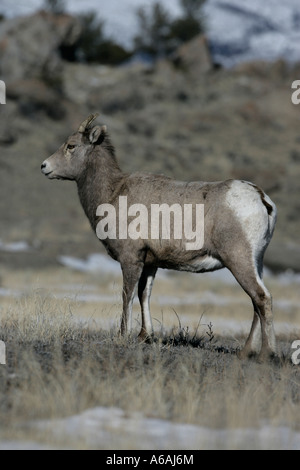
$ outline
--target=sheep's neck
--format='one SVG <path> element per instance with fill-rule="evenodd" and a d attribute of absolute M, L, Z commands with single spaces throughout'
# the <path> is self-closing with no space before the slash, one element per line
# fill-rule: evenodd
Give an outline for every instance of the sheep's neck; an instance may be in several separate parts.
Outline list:
<path fill-rule="evenodd" d="M 94 230 L 96 229 L 96 223 L 97 221 L 96 212 L 99 205 L 107 203 L 112 203 L 115 198 L 116 193 L 120 190 L 124 182 L 125 174 L 120 169 L 114 157 L 105 153 L 90 158 L 84 173 L 77 182 L 79 197 L 83 208 Z"/>

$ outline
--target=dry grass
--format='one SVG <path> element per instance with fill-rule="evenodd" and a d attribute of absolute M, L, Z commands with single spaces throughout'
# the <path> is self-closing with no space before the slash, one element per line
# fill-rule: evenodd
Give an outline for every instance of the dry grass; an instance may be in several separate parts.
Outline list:
<path fill-rule="evenodd" d="M 68 416 L 96 406 L 117 407 L 129 412 L 138 411 L 149 417 L 158 417 L 176 422 L 189 423 L 216 428 L 230 428 L 260 426 L 263 421 L 275 426 L 285 425 L 299 430 L 300 416 L 300 367 L 292 365 L 290 359 L 292 337 L 282 337 L 279 342 L 281 360 L 279 364 L 258 364 L 253 360 L 239 361 L 235 354 L 237 343 L 223 337 L 212 337 L 213 331 L 201 325 L 198 330 L 177 326 L 165 333 L 158 333 L 154 344 L 139 344 L 134 337 L 127 339 L 120 338 L 115 330 L 106 331 L 78 322 L 72 311 L 74 305 L 68 300 L 58 300 L 42 292 L 36 292 L 12 303 L 2 314 L 0 326 L 0 339 L 5 341 L 7 349 L 7 365 L 0 367 L 0 415 L 1 437 L 11 438 L 27 435 L 28 431 L 22 431 L 24 423 L 30 420 Z"/>

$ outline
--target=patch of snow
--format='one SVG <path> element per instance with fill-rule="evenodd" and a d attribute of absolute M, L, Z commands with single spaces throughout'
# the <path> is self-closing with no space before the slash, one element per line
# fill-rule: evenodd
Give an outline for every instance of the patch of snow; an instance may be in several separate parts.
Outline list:
<path fill-rule="evenodd" d="M 42 420 L 29 423 L 30 428 L 46 434 L 67 443 L 78 442 L 83 446 L 102 449 L 125 448 L 152 450 L 174 450 L 179 449 L 183 450 L 202 449 L 261 449 L 300 450 L 300 433 L 285 426 L 273 427 L 269 425 L 263 425 L 257 428 L 219 429 L 215 429 L 189 424 L 174 423 L 166 420 L 155 418 L 148 418 L 137 412 L 128 413 L 118 408 L 110 408 L 98 407 L 84 411 L 80 414 L 65 418 L 50 420 Z"/>
<path fill-rule="evenodd" d="M 295 273 L 295 272 L 291 270 L 287 270 L 287 271 L 281 273 L 277 275 L 277 280 L 283 285 L 289 285 L 294 283 L 296 284 L 300 284 L 300 273 Z"/>
<path fill-rule="evenodd" d="M 101 303 L 101 302 L 105 303 L 109 303 L 113 304 L 117 302 L 119 300 L 113 295 L 101 294 L 83 293 L 79 292 L 77 293 L 61 293 L 55 294 L 56 299 L 57 298 L 66 298 L 76 302 L 76 301 L 81 302 Z"/>
<path fill-rule="evenodd" d="M 0 297 L 20 297 L 22 296 L 22 292 L 18 290 L 6 288 L 0 287 Z"/>
<path fill-rule="evenodd" d="M 283 57 L 289 62 L 296 62 L 300 60 L 299 39 L 300 4 L 298 0 L 269 0 L 265 3 L 258 0 L 251 0 L 251 2 L 242 2 L 238 0 L 208 0 L 203 8 L 208 32 L 208 37 L 211 44 L 214 59 L 225 67 L 229 67 L 237 63 L 253 60 L 261 60 L 272 61 Z"/>
<path fill-rule="evenodd" d="M 60 256 L 58 259 L 60 263 L 69 268 L 83 272 L 101 273 L 119 275 L 121 272 L 120 264 L 109 257 L 105 255 L 101 254 L 90 254 L 85 261 L 74 257 L 66 256 Z"/>
<path fill-rule="evenodd" d="M 51 450 L 51 447 L 47 445 L 41 444 L 37 442 L 32 441 L 4 440 L 0 442 L 0 451 L 7 450 Z"/>
<path fill-rule="evenodd" d="M 27 242 L 23 241 L 13 242 L 9 243 L 5 243 L 0 240 L 0 249 L 1 251 L 10 252 L 26 252 L 31 250 L 31 248 L 28 244 Z"/>

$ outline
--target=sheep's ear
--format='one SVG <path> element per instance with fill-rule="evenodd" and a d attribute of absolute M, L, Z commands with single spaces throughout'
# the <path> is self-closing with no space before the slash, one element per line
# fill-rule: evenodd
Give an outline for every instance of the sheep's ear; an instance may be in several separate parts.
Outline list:
<path fill-rule="evenodd" d="M 103 139 L 104 138 L 106 130 L 106 126 L 101 126 L 103 127 L 98 126 L 94 126 L 96 127 L 93 127 L 89 134 L 89 140 L 91 144 L 93 144 L 97 143 L 101 136 L 103 135 Z"/>

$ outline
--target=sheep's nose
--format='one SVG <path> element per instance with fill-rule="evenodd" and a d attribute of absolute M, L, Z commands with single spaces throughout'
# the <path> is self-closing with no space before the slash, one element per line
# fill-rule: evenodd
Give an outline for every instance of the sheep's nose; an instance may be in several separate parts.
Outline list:
<path fill-rule="evenodd" d="M 44 161 L 41 166 L 41 170 L 43 174 L 47 175 L 49 172 L 49 166 L 47 161 Z"/>

